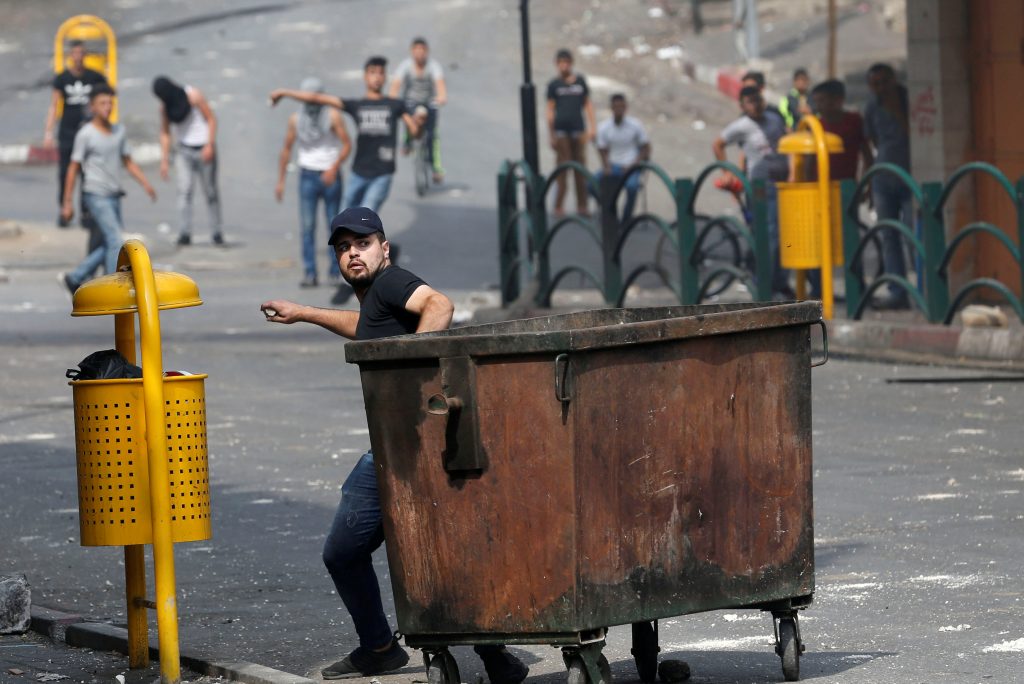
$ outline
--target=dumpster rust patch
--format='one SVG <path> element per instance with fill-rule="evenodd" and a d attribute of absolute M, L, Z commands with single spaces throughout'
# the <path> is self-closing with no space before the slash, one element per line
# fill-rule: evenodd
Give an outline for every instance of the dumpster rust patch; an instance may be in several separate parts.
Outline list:
<path fill-rule="evenodd" d="M 444 423 L 429 415 L 416 426 L 418 451 L 405 451 L 409 442 L 384 438 L 376 455 L 382 465 L 380 482 L 382 499 L 391 503 L 385 509 L 385 527 L 400 628 L 405 632 L 418 633 L 406 619 L 411 614 L 419 630 L 453 632 L 471 626 L 477 631 L 520 631 L 527 625 L 562 626 L 573 607 L 575 569 L 564 561 L 573 555 L 574 502 L 571 452 L 572 426 L 561 423 L 561 405 L 553 399 L 551 360 L 541 358 L 527 359 L 494 359 L 477 365 L 477 402 L 482 444 L 488 455 L 487 469 L 476 478 L 453 477 L 443 469 Z M 441 379 L 431 378 L 418 390 L 406 385 L 406 392 L 428 398 Z M 539 395 L 543 387 L 543 401 L 524 402 L 522 396 Z M 396 409 L 380 406 L 395 421 Z"/>

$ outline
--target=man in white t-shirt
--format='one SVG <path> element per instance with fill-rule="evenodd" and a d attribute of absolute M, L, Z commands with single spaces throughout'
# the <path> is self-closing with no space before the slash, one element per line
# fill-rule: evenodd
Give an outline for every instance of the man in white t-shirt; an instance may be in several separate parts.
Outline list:
<path fill-rule="evenodd" d="M 622 214 L 622 222 L 628 221 L 632 216 L 639 187 L 641 172 L 629 173 L 637 163 L 649 161 L 651 152 L 650 140 L 642 123 L 634 117 L 626 115 L 627 105 L 625 95 L 616 92 L 610 99 L 612 117 L 602 122 L 597 129 L 596 144 L 601 158 L 602 168 L 597 175 L 598 181 L 605 175 L 620 178 L 629 174 L 625 183 L 626 199 Z"/>
<path fill-rule="evenodd" d="M 432 164 L 434 183 L 442 183 L 444 174 L 440 153 L 440 138 L 437 131 L 439 109 L 447 102 L 447 91 L 443 70 L 439 62 L 429 57 L 429 49 L 426 39 L 417 36 L 411 43 L 410 56 L 399 64 L 392 78 L 389 90 L 389 97 L 404 100 L 409 111 L 415 111 L 418 106 L 425 106 L 428 112 L 425 127 L 425 134 L 424 144 Z M 402 152 L 408 154 L 411 148 L 411 138 L 407 136 Z"/>

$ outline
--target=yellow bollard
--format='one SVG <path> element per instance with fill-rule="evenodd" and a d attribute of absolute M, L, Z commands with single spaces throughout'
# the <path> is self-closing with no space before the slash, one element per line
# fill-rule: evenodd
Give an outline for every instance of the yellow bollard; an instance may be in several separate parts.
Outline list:
<path fill-rule="evenodd" d="M 195 282 L 181 274 L 153 272 L 149 255 L 141 241 L 128 240 L 122 248 L 117 272 L 85 283 L 74 295 L 73 316 L 115 314 L 115 347 L 131 362 L 135 362 L 134 314 L 138 312 L 143 378 L 139 379 L 74 381 L 80 516 L 83 545 L 124 545 L 129 644 L 129 667 L 138 668 L 148 663 L 148 628 L 145 606 L 156 607 L 162 684 L 177 684 L 181 679 L 173 543 L 210 538 L 204 383 L 205 375 L 163 378 L 159 310 L 201 305 Z M 153 543 L 156 601 L 145 601 L 144 543 Z M 172 402 L 176 419 L 172 430 L 169 421 Z M 146 459 L 139 458 L 144 445 Z"/>

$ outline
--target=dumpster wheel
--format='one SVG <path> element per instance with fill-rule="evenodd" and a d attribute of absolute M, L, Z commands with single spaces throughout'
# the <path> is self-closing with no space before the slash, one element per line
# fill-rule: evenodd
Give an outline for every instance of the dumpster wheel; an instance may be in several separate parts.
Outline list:
<path fill-rule="evenodd" d="M 657 621 L 649 622 L 632 623 L 632 653 L 640 680 L 646 684 L 650 684 L 656 681 L 658 673 L 658 654 L 660 650 L 658 643 Z"/>
<path fill-rule="evenodd" d="M 431 657 L 427 669 L 427 680 L 429 684 L 460 684 L 460 675 L 457 664 L 454 658 L 447 649 L 443 649 Z"/>
<path fill-rule="evenodd" d="M 597 655 L 596 670 L 600 675 L 600 681 L 596 682 L 592 680 L 588 671 L 588 666 L 584 657 L 579 650 L 574 652 L 564 652 L 563 657 L 568 669 L 567 684 L 611 684 L 612 680 L 610 665 L 606 657 L 602 654 Z"/>
<path fill-rule="evenodd" d="M 791 616 L 782 617 L 778 618 L 776 652 L 780 657 L 785 681 L 798 681 L 800 677 L 800 657 L 804 647 L 801 641 L 797 620 L 795 613 Z"/>

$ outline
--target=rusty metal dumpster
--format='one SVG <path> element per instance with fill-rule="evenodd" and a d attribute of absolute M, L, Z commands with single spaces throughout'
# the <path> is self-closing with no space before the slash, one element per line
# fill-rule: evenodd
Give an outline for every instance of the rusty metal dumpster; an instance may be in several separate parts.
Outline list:
<path fill-rule="evenodd" d="M 653 681 L 657 670 L 657 619 L 723 608 L 751 608 L 772 611 L 777 650 L 787 679 L 798 679 L 801 644 L 796 611 L 809 605 L 814 589 L 811 435 L 811 325 L 821 322 L 820 302 L 769 305 L 743 304 L 590 311 L 347 344 L 346 359 L 359 365 L 379 484 L 398 625 L 409 646 L 425 649 L 431 682 L 454 684 L 460 681 L 448 645 L 541 643 L 562 646 L 571 684 L 610 680 L 601 649 L 609 626 L 633 624 L 633 652 L 642 681 Z"/>

